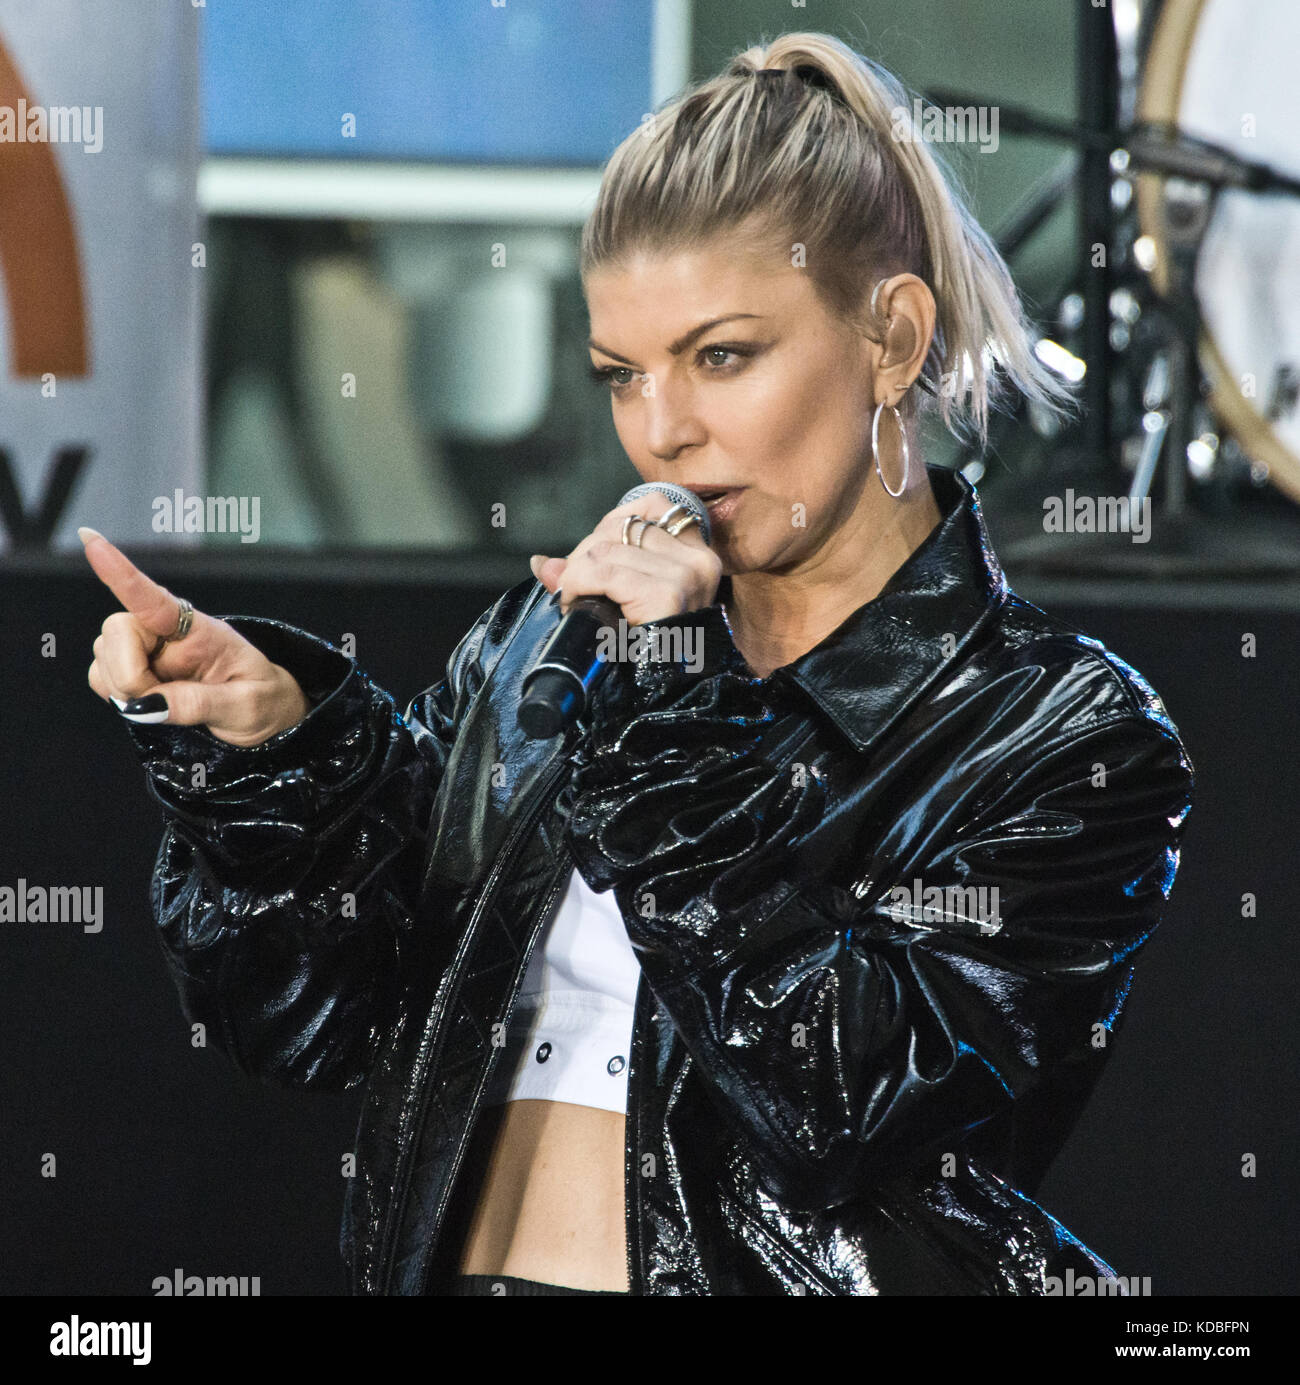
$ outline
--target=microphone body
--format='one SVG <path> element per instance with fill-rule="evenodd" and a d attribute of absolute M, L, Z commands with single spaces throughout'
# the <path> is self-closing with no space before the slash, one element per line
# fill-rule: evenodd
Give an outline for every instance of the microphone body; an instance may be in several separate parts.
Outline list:
<path fill-rule="evenodd" d="M 532 739 L 549 739 L 572 725 L 586 707 L 591 690 L 608 666 L 599 652 L 600 629 L 616 627 L 622 616 L 621 608 L 608 597 L 596 595 L 576 598 L 526 676 L 517 716 L 519 727 Z M 706 544 L 712 537 L 706 508 L 694 493 L 668 483 L 646 483 L 629 490 L 618 503 L 623 505 L 655 490 L 685 508 L 697 519 Z"/>

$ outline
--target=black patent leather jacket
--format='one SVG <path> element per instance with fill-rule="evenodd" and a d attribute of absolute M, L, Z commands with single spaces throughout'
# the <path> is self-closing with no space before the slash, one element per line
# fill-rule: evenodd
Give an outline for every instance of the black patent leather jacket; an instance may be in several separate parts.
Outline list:
<path fill-rule="evenodd" d="M 507 591 L 458 644 L 445 675 L 404 711 L 333 645 L 277 620 L 231 617 L 233 626 L 296 676 L 316 706 L 299 725 L 250 750 L 229 747 L 202 728 L 127 725 L 167 817 L 150 899 L 185 1011 L 241 1070 L 281 1084 L 339 1089 L 367 1083 L 341 1240 L 355 1294 L 436 1294 L 455 1258 L 448 1234 L 479 1176 L 464 1158 L 525 965 L 576 862 L 593 889 L 613 889 L 642 968 L 629 1065 L 625 1187 L 629 1278 L 633 1294 L 1046 1294 L 1057 1280 L 1119 1275 L 1031 1199 L 1109 1055 L 1137 956 L 1167 904 L 1193 788 L 1192 766 L 1160 700 L 1134 668 L 1010 592 L 988 541 L 976 495 L 961 475 L 930 468 L 943 520 L 880 593 L 807 654 L 759 681 L 739 658 L 720 602 L 648 628 L 703 632 L 705 655 L 611 663 L 580 726 L 565 738 L 531 742 L 515 725 L 521 680 L 560 618 L 555 602 L 531 579 Z"/>

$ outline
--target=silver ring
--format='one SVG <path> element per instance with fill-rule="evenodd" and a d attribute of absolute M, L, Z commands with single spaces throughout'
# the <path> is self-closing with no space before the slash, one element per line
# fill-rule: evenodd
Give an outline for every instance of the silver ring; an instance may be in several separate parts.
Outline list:
<path fill-rule="evenodd" d="M 679 511 L 686 513 L 691 513 L 685 504 L 679 502 L 672 505 L 656 522 L 657 526 L 667 530 L 670 522 L 675 514 Z"/>
<path fill-rule="evenodd" d="M 632 548 L 640 548 L 645 546 L 645 531 L 653 526 L 653 519 L 648 519 L 643 515 L 629 515 L 623 522 L 623 543 Z M 637 530 L 637 540 L 636 544 L 627 543 L 627 532 L 633 521 L 640 521 L 641 528 Z"/>
<path fill-rule="evenodd" d="M 672 536 L 678 536 L 689 524 L 699 524 L 699 516 L 683 503 L 677 502 L 656 521 L 657 526 L 662 528 Z M 683 513 L 676 519 L 672 518 L 679 510 Z"/>
<path fill-rule="evenodd" d="M 194 608 L 188 600 L 182 597 L 177 597 L 180 613 L 176 632 L 171 635 L 162 637 L 163 643 L 174 642 L 183 638 L 189 633 L 193 622 Z"/>

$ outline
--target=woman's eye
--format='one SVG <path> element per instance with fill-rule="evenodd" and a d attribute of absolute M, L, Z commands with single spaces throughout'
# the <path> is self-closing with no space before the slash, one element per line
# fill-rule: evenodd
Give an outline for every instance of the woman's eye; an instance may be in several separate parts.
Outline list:
<path fill-rule="evenodd" d="M 737 343 L 712 345 L 702 348 L 699 354 L 706 374 L 727 375 L 734 373 L 741 368 L 743 362 L 757 354 L 760 348 L 756 345 Z M 731 361 L 719 360 L 718 357 L 732 357 Z"/>
<path fill-rule="evenodd" d="M 701 355 L 705 357 L 714 357 L 714 353 L 724 356 L 738 356 L 742 355 L 738 350 L 724 346 L 710 346 L 702 349 Z M 721 366 L 726 363 L 713 359 L 709 364 Z"/>
<path fill-rule="evenodd" d="M 635 373 L 626 367 L 604 366 L 600 367 L 589 365 L 588 370 L 589 376 L 596 384 L 609 386 L 616 392 L 629 384 L 630 380 L 615 380 L 614 375 L 626 375 L 630 377 Z"/>
<path fill-rule="evenodd" d="M 755 354 L 754 348 L 738 344 L 706 346 L 699 351 L 697 358 L 704 366 L 706 374 L 730 374 L 736 369 L 740 361 Z M 626 388 L 639 376 L 631 367 L 597 366 L 588 363 L 588 374 L 596 384 L 609 387 L 616 395 Z M 718 357 L 735 357 L 735 361 L 718 360 Z M 619 376 L 628 377 L 622 380 Z"/>

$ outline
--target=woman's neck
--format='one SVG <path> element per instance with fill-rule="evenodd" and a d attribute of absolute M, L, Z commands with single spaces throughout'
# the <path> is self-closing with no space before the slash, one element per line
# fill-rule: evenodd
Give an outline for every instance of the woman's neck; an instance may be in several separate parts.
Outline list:
<path fill-rule="evenodd" d="M 874 599 L 892 576 L 943 519 L 923 468 L 922 479 L 900 500 L 884 497 L 883 519 L 872 529 L 870 545 L 857 544 L 851 581 L 833 572 L 831 563 L 815 563 L 793 574 L 741 573 L 725 579 L 720 591 L 736 646 L 756 676 L 764 677 L 815 647 L 861 606 Z"/>

